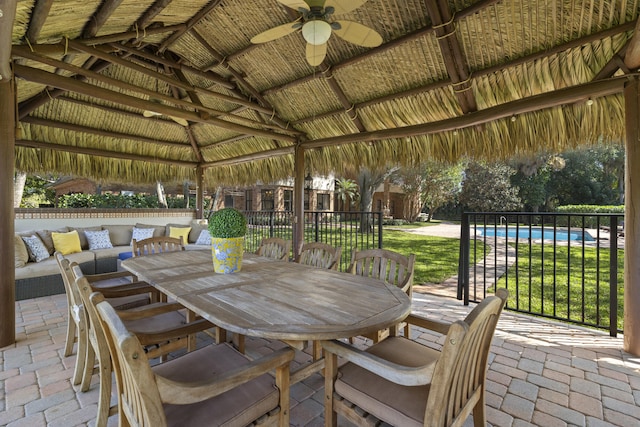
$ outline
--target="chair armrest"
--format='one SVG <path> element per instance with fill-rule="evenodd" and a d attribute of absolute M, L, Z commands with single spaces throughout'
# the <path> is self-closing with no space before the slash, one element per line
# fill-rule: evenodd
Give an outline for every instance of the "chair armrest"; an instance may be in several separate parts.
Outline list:
<path fill-rule="evenodd" d="M 117 310 L 117 313 L 123 321 L 130 320 L 135 320 L 179 310 L 185 309 L 180 303 L 154 303 L 143 306 L 124 310 Z"/>
<path fill-rule="evenodd" d="M 105 298 L 114 298 L 135 295 L 150 293 L 154 293 L 158 292 L 154 287 L 150 285 L 145 282 L 134 282 L 136 283 L 127 284 L 105 287 L 92 287 L 92 290 L 95 291 L 101 292 Z"/>
<path fill-rule="evenodd" d="M 215 325 L 204 319 L 200 319 L 193 322 L 187 323 L 178 327 L 171 328 L 151 333 L 139 333 L 132 329 L 132 331 L 137 337 L 142 345 L 145 346 L 161 343 L 171 340 L 181 338 L 190 335 L 215 327 Z"/>
<path fill-rule="evenodd" d="M 213 380 L 188 383 L 184 383 L 173 381 L 156 374 L 156 380 L 162 401 L 171 404 L 186 404 L 198 402 L 217 396 L 238 386 L 277 368 L 288 368 L 289 363 L 293 360 L 295 353 L 292 348 L 285 348 L 253 361 L 247 365 L 236 368 L 216 376 Z"/>
<path fill-rule="evenodd" d="M 132 273 L 128 271 L 116 271 L 118 272 L 98 273 L 100 274 L 87 275 L 85 276 L 90 283 L 106 280 L 114 279 L 119 278 L 129 277 L 133 278 L 133 280 L 137 281 L 137 276 Z"/>
<path fill-rule="evenodd" d="M 411 386 L 430 384 L 435 366 L 435 361 L 426 365 L 415 367 L 410 367 L 401 365 L 391 362 L 367 352 L 358 349 L 340 341 L 335 340 L 333 341 L 322 341 L 321 345 L 326 352 L 334 354 L 375 374 L 397 384 Z"/>
<path fill-rule="evenodd" d="M 444 335 L 448 333 L 451 324 L 449 323 L 442 322 L 411 314 L 404 320 L 409 324 L 437 332 Z"/>

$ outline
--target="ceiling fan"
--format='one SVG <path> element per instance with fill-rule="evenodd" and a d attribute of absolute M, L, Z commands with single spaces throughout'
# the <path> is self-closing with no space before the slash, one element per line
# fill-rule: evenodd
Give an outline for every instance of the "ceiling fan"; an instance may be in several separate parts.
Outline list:
<path fill-rule="evenodd" d="M 167 115 L 150 110 L 144 110 L 143 112 L 143 116 L 148 118 L 152 117 L 163 116 L 163 115 L 171 119 L 175 122 L 181 125 L 186 127 L 190 125 L 189 124 L 188 121 L 182 118 L 173 116 Z M 161 104 L 161 101 L 154 99 L 150 99 L 150 101 L 156 103 Z"/>
<path fill-rule="evenodd" d="M 373 29 L 357 22 L 345 20 L 333 20 L 331 15 L 347 13 L 364 4 L 368 0 L 277 0 L 278 2 L 301 13 L 301 17 L 292 22 L 272 28 L 253 37 L 250 42 L 257 44 L 271 41 L 300 30 L 306 42 L 306 59 L 311 66 L 320 65 L 326 56 L 327 42 L 332 33 L 351 43 L 366 47 L 377 47 L 383 42 L 382 37 Z"/>

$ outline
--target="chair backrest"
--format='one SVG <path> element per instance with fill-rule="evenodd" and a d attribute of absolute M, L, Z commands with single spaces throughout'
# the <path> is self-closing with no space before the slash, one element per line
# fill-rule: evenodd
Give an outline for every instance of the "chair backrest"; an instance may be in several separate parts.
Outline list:
<path fill-rule="evenodd" d="M 328 244 L 320 242 L 312 242 L 303 244 L 298 261 L 299 263 L 320 268 L 327 269 L 337 270 L 339 263 L 342 250 L 342 246 L 334 247 Z"/>
<path fill-rule="evenodd" d="M 59 252 L 55 251 L 54 256 L 55 258 L 60 270 L 67 298 L 68 306 L 71 313 L 77 313 L 79 308 L 82 304 L 82 300 L 76 290 L 75 286 L 73 286 L 74 278 L 71 271 L 70 261 Z M 77 324 L 78 319 L 74 316 Z"/>
<path fill-rule="evenodd" d="M 506 289 L 499 289 L 495 296 L 486 297 L 463 321 L 458 321 L 451 324 L 444 343 L 441 354 L 435 366 L 425 412 L 425 426 L 448 426 L 457 421 L 461 426 L 465 419 L 457 420 L 460 416 L 466 418 L 484 391 L 488 355 L 498 319 L 507 299 L 508 293 Z"/>
<path fill-rule="evenodd" d="M 165 252 L 184 251 L 185 249 L 182 236 L 178 238 L 166 236 L 162 236 L 158 237 L 152 237 L 138 241 L 134 239 L 132 241 L 132 253 L 134 257 L 161 253 Z"/>
<path fill-rule="evenodd" d="M 383 249 L 372 249 L 360 251 L 354 249 L 352 253 L 352 258 L 349 270 L 352 274 L 380 279 L 399 287 L 411 296 L 411 288 L 413 280 L 413 274 L 415 259 L 415 255 L 411 253 L 408 257 L 395 252 Z"/>
<path fill-rule="evenodd" d="M 120 412 L 120 416 L 128 421 L 128 425 L 167 426 L 161 398 L 153 373 L 141 343 L 135 335 L 127 330 L 124 324 L 112 306 L 106 302 L 100 293 L 94 293 L 90 298 L 92 305 L 105 336 L 105 340 L 110 352 L 118 389 Z"/>
<path fill-rule="evenodd" d="M 274 238 L 266 238 L 262 239 L 261 244 L 256 253 L 257 255 L 275 259 L 280 260 L 288 260 L 292 245 L 291 241 L 280 238 L 272 237 Z"/>

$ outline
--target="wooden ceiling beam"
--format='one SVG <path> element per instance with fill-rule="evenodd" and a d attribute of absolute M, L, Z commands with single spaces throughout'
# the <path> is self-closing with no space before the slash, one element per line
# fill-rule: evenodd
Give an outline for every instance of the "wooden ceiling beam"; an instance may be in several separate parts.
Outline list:
<path fill-rule="evenodd" d="M 162 43 L 158 49 L 158 52 L 163 53 L 170 46 L 181 37 L 187 31 L 192 28 L 196 25 L 210 13 L 223 0 L 213 0 L 205 6 L 188 21 L 186 25 L 185 29 L 175 32 Z"/>
<path fill-rule="evenodd" d="M 142 29 L 146 29 L 152 22 L 154 18 L 172 2 L 172 0 L 157 0 L 144 12 L 142 16 L 139 17 L 134 26 L 134 28 Z"/>
<path fill-rule="evenodd" d="M 0 0 L 0 11 L 2 12 L 0 15 L 0 81 L 6 82 L 11 80 L 14 77 L 11 69 L 11 53 L 6 47 L 11 45 L 12 41 L 13 27 L 13 23 L 15 18 L 17 5 L 17 0 Z M 10 121 L 14 121 L 13 117 Z"/>
<path fill-rule="evenodd" d="M 257 126 L 262 128 L 281 129 L 277 126 L 273 125 L 269 125 L 246 118 L 240 116 L 236 116 L 231 113 L 221 111 L 206 107 L 201 104 L 195 105 L 192 103 L 153 91 L 140 86 L 129 84 L 113 78 L 105 76 L 101 74 L 54 59 L 34 53 L 25 46 L 14 46 L 14 54 L 35 61 L 69 71 L 77 75 L 82 75 L 113 86 L 121 89 L 140 93 L 155 99 L 170 102 L 191 109 L 195 108 L 196 110 L 219 117 L 231 117 L 235 120 L 250 125 Z M 157 73 L 165 79 L 169 79 L 166 75 Z M 183 83 L 187 87 L 192 87 L 187 83 Z"/>
<path fill-rule="evenodd" d="M 287 147 L 283 147 L 271 150 L 267 150 L 250 154 L 218 161 L 208 162 L 201 165 L 204 168 L 227 166 L 231 166 L 254 161 L 267 159 L 273 157 L 293 154 L 295 150 L 295 146 L 289 146 Z"/>
<path fill-rule="evenodd" d="M 37 42 L 41 30 L 49 14 L 53 1 L 54 0 L 37 0 L 34 5 L 28 27 L 24 38 L 30 42 L 33 43 Z"/>
<path fill-rule="evenodd" d="M 123 1 L 121 0 L 103 0 L 94 14 L 87 22 L 82 34 L 82 38 L 88 39 L 89 38 L 95 37 L 98 32 Z"/>
<path fill-rule="evenodd" d="M 30 140 L 15 140 L 15 146 L 20 147 L 60 151 L 91 156 L 96 156 L 151 163 L 165 164 L 171 166 L 176 166 L 194 168 L 199 165 L 195 162 L 191 162 L 173 159 L 160 158 L 156 156 L 147 156 L 123 153 L 122 152 L 87 148 Z"/>
<path fill-rule="evenodd" d="M 353 143 L 418 136 L 461 129 L 484 124 L 492 121 L 517 115 L 573 103 L 583 101 L 589 98 L 594 98 L 621 93 L 623 91 L 626 78 L 617 78 L 594 82 L 545 93 L 513 101 L 464 115 L 444 120 L 417 125 L 327 138 L 303 142 L 299 144 L 305 149 L 318 148 Z"/>
<path fill-rule="evenodd" d="M 187 126 L 185 129 L 189 142 L 193 150 L 195 156 L 199 163 L 205 162 L 200 147 L 199 147 L 191 126 Z M 198 96 L 195 92 L 186 92 L 190 98 L 192 103 L 201 107 L 203 106 Z M 178 89 L 173 86 L 171 88 L 172 94 L 174 98 L 179 99 L 180 95 Z M 184 80 L 184 74 L 179 70 L 175 70 L 176 76 L 179 80 Z M 165 70 L 168 72 L 170 71 L 168 66 L 165 66 Z"/>
<path fill-rule="evenodd" d="M 640 67 L 640 19 L 634 28 L 634 32 L 629 44 L 625 57 L 624 62 L 627 67 L 632 70 L 638 70 Z"/>
<path fill-rule="evenodd" d="M 138 108 L 144 110 L 148 109 L 169 116 L 179 117 L 191 121 L 210 124 L 222 128 L 243 134 L 247 134 L 290 142 L 296 142 L 295 138 L 291 136 L 253 128 L 214 118 L 204 119 L 197 113 L 167 106 L 88 84 L 77 80 L 56 75 L 45 71 L 16 64 L 14 73 L 20 77 L 33 82 L 48 85 L 94 97 L 118 104 L 123 104 L 133 108 Z"/>
<path fill-rule="evenodd" d="M 174 148 L 188 148 L 188 145 L 169 141 L 165 141 L 129 134 L 107 131 L 100 129 L 68 123 L 29 116 L 21 120 L 21 122 L 35 125 L 62 129 L 66 130 L 111 138 L 138 141 L 146 143 Z"/>
<path fill-rule="evenodd" d="M 447 72 L 454 87 L 454 93 L 461 108 L 463 114 L 477 110 L 477 104 L 472 90 L 470 74 L 456 31 L 456 26 L 448 3 L 444 0 L 425 0 L 425 5 L 432 22 L 437 40 Z"/>
<path fill-rule="evenodd" d="M 77 39 L 78 42 L 87 45 L 95 46 L 109 43 L 127 41 L 131 40 L 138 41 L 143 41 L 146 37 L 170 32 L 174 32 L 182 30 L 186 28 L 186 24 L 175 24 L 175 25 L 153 28 L 141 29 L 111 34 L 84 39 Z"/>
<path fill-rule="evenodd" d="M 257 100 L 260 105 L 272 111 L 270 114 L 262 113 L 264 118 L 277 124 L 284 129 L 289 129 L 289 123 L 278 116 L 273 106 L 254 87 L 247 82 L 242 74 L 233 68 L 231 64 L 198 33 L 197 28 L 193 28 L 190 33 L 211 54 L 217 62 L 215 66 L 222 65 L 230 72 L 237 83 L 243 87 L 245 91 L 249 93 L 251 97 Z M 205 71 L 211 71 L 213 66 L 205 67 Z"/>

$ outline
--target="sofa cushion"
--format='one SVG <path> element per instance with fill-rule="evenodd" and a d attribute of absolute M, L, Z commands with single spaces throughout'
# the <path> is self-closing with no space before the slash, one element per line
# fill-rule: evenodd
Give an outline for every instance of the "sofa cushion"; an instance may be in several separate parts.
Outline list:
<path fill-rule="evenodd" d="M 89 250 L 95 250 L 108 249 L 113 247 L 110 238 L 109 234 L 109 230 L 92 231 L 86 230 L 84 232 L 89 246 Z"/>
<path fill-rule="evenodd" d="M 51 235 L 52 232 L 64 233 L 69 231 L 69 228 L 65 226 L 58 229 L 52 230 L 37 230 L 36 232 L 42 241 L 49 252 L 50 256 L 54 253 L 55 249 L 53 241 Z"/>
<path fill-rule="evenodd" d="M 102 228 L 103 229 L 109 230 L 109 234 L 111 242 L 113 246 L 119 246 L 130 245 L 132 238 L 132 233 L 133 225 L 103 225 Z"/>
<path fill-rule="evenodd" d="M 111 248 L 96 250 L 94 253 L 96 260 L 111 258 L 115 258 L 114 259 L 118 258 L 119 254 L 125 252 L 131 252 L 131 245 L 124 245 L 122 246 L 114 246 Z"/>
<path fill-rule="evenodd" d="M 152 228 L 138 228 L 137 226 L 133 228 L 132 233 L 132 244 L 133 240 L 139 241 L 144 240 L 150 238 L 154 236 L 154 229 Z"/>
<path fill-rule="evenodd" d="M 208 232 L 208 228 L 207 224 L 201 224 L 194 222 L 191 226 L 191 230 L 189 234 L 189 243 L 195 243 L 201 235 L 202 230 L 207 230 Z"/>
<path fill-rule="evenodd" d="M 60 270 L 56 260 L 54 257 L 49 257 L 38 263 L 31 262 L 25 265 L 24 267 L 15 269 L 15 280 L 60 274 Z M 71 254 L 64 256 L 72 262 L 76 262 L 80 264 L 89 262 L 93 263 L 95 262 L 94 253 L 87 251 L 80 252 Z M 93 272 L 93 266 L 92 268 L 92 274 Z"/>
<path fill-rule="evenodd" d="M 29 253 L 29 260 L 37 263 L 42 261 L 50 257 L 50 254 L 47 248 L 38 236 L 34 234 L 35 235 L 29 236 L 21 236 L 26 246 Z"/>
<path fill-rule="evenodd" d="M 79 237 L 77 229 L 72 231 L 63 233 L 56 232 L 52 232 L 51 235 L 54 245 L 55 250 L 59 252 L 63 255 L 69 255 L 67 254 L 77 253 L 82 251 Z"/>
<path fill-rule="evenodd" d="M 154 230 L 152 238 L 153 237 L 161 237 L 166 235 L 166 226 L 164 225 L 152 225 L 148 224 L 136 223 L 135 227 L 138 228 L 153 228 Z"/>
<path fill-rule="evenodd" d="M 89 249 L 89 245 L 86 236 L 85 232 L 88 231 L 98 231 L 102 230 L 102 226 L 94 226 L 90 227 L 69 227 L 69 231 L 76 230 L 78 231 L 78 233 L 82 250 L 86 250 Z"/>
<path fill-rule="evenodd" d="M 169 237 L 176 238 L 182 238 L 182 243 L 187 245 L 188 241 L 188 236 L 191 229 L 191 227 L 169 227 Z"/>
<path fill-rule="evenodd" d="M 24 267 L 29 260 L 29 254 L 25 243 L 19 234 L 15 234 L 14 239 L 15 266 L 17 268 Z"/>

